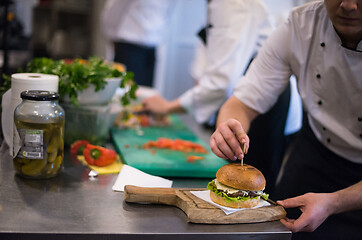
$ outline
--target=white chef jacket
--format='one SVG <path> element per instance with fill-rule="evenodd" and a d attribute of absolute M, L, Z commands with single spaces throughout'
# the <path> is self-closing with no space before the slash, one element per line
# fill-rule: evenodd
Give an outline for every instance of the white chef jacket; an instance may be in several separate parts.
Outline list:
<path fill-rule="evenodd" d="M 227 97 L 228 90 L 231 90 L 246 68 L 251 59 L 271 31 L 271 26 L 266 8 L 264 4 L 261 0 L 212 0 L 208 5 L 208 23 L 212 26 L 208 29 L 207 38 L 206 53 L 203 75 L 198 79 L 198 85 L 190 89 L 180 96 L 179 100 L 182 106 L 189 112 L 194 115 L 196 120 L 201 123 L 206 122 L 221 106 Z"/>
<path fill-rule="evenodd" d="M 341 41 L 335 30 L 328 16 L 323 2 L 312 2 L 297 8 L 291 13 L 287 21 L 274 32 L 270 36 L 262 48 L 245 76 L 238 83 L 234 91 L 236 97 L 251 108 L 263 113 L 272 107 L 287 84 L 290 75 L 294 74 L 297 78 L 299 91 L 304 107 L 308 114 L 309 122 L 314 133 L 321 143 L 333 152 L 353 162 L 362 163 L 362 47 L 362 42 L 360 41 L 356 51 L 341 46 Z"/>
<path fill-rule="evenodd" d="M 168 20 L 175 3 L 174 0 L 108 0 L 102 12 L 101 19 L 102 24 L 105 35 L 110 39 L 116 42 L 121 41 L 131 42 L 137 44 L 154 47 L 158 45 L 162 40 L 166 26 Z"/>

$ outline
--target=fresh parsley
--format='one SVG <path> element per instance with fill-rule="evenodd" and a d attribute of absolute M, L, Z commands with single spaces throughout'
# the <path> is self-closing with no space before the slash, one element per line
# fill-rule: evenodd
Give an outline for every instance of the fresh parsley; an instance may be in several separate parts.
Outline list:
<path fill-rule="evenodd" d="M 87 88 L 91 85 L 94 85 L 96 92 L 104 88 L 107 83 L 105 79 L 110 78 L 116 78 L 121 77 L 122 79 L 120 86 L 128 91 L 123 95 L 121 100 L 123 105 L 128 105 L 132 99 L 136 99 L 135 93 L 138 87 L 134 80 L 134 76 L 133 72 L 119 70 L 114 63 L 107 62 L 101 58 L 97 57 L 92 57 L 87 60 L 81 59 L 54 60 L 49 58 L 35 58 L 28 63 L 26 67 L 25 72 L 50 74 L 59 75 L 59 90 L 60 100 L 61 100 L 68 95 L 70 100 L 74 105 L 78 105 L 77 97 L 79 92 Z M 4 83 L 0 91 L 3 93 L 11 87 L 11 77 L 9 76 L 3 75 Z"/>

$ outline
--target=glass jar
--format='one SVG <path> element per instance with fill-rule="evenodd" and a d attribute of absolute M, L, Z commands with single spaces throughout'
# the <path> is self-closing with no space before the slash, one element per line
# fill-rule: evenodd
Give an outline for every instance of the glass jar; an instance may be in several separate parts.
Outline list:
<path fill-rule="evenodd" d="M 63 165 L 64 151 L 64 130 L 65 120 L 64 111 L 58 103 L 59 95 L 54 92 L 35 90 L 29 90 L 21 93 L 22 103 L 17 106 L 14 113 L 14 157 L 13 162 L 16 173 L 27 178 L 41 179 L 54 177 L 59 173 Z"/>

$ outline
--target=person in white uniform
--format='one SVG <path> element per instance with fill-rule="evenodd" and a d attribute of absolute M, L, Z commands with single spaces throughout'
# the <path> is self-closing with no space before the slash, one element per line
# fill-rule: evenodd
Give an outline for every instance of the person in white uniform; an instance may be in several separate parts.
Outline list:
<path fill-rule="evenodd" d="M 222 0 L 211 0 L 208 4 L 208 23 L 206 40 L 206 44 L 201 55 L 197 55 L 198 72 L 197 76 L 193 75 L 198 83 L 196 86 L 187 91 L 178 98 L 172 101 L 168 101 L 160 96 L 155 96 L 143 101 L 145 109 L 149 110 L 155 113 L 166 114 L 172 113 L 189 112 L 193 114 L 198 123 L 202 123 L 207 122 L 210 118 L 221 106 L 227 97 L 228 91 L 231 92 L 233 86 L 245 71 L 250 61 L 272 30 L 271 24 L 268 17 L 268 13 L 265 6 L 261 0 L 230 0 L 226 1 Z"/>
<path fill-rule="evenodd" d="M 153 86 L 154 73 L 156 58 L 156 49 L 164 39 L 167 28 L 167 22 L 170 17 L 175 4 L 175 0 L 108 0 L 102 12 L 101 20 L 104 31 L 106 37 L 114 43 L 114 61 L 122 63 L 126 65 L 128 71 L 134 72 L 134 78 L 137 84 L 147 86 Z"/>
<path fill-rule="evenodd" d="M 287 218 L 280 221 L 294 232 L 293 239 L 361 239 L 362 233 L 362 79 L 362 0 L 326 0 L 306 4 L 293 10 L 287 21 L 272 34 L 259 52 L 246 74 L 239 82 L 234 91 L 234 95 L 223 105 L 218 116 L 217 127 L 210 140 L 210 147 L 217 156 L 226 159 L 235 157 L 243 158 L 244 154 L 240 145 L 246 144 L 247 150 L 250 144 L 247 133 L 250 123 L 258 114 L 266 112 L 274 103 L 278 95 L 285 87 L 291 74 L 296 75 L 298 87 L 306 114 L 302 130 L 298 136 L 284 168 L 282 177 L 272 198 L 285 200 L 277 201 L 288 210 Z"/>

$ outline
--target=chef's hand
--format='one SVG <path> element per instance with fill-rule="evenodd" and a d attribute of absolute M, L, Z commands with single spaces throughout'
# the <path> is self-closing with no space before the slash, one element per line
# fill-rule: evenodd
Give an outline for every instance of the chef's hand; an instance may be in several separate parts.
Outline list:
<path fill-rule="evenodd" d="M 293 232 L 302 232 L 300 231 L 308 232 L 312 232 L 325 221 L 325 219 L 333 213 L 333 199 L 329 193 L 308 193 L 303 195 L 292 198 L 286 199 L 282 201 L 278 201 L 276 202 L 286 208 L 293 208 L 298 207 L 302 212 L 301 216 L 297 219 L 292 219 L 286 218 L 279 221 L 284 225 Z"/>
<path fill-rule="evenodd" d="M 143 100 L 142 102 L 143 108 L 142 110 L 144 111 L 148 111 L 154 114 L 159 114 L 164 115 L 168 114 L 168 113 L 170 106 L 170 102 L 165 99 L 159 95 L 155 95 L 155 96 L 150 97 Z"/>
<path fill-rule="evenodd" d="M 214 154 L 220 158 L 227 159 L 236 160 L 236 158 L 243 159 L 244 155 L 242 148 L 244 144 L 245 153 L 247 153 L 249 146 L 249 139 L 240 122 L 234 119 L 230 119 L 226 121 L 219 124 L 216 130 L 212 135 L 210 139 L 210 147 Z"/>
<path fill-rule="evenodd" d="M 185 113 L 186 111 L 181 105 L 181 104 L 178 99 L 173 100 L 169 101 L 165 99 L 159 95 L 155 95 L 142 101 L 143 108 L 142 111 L 148 111 L 156 115 L 164 115 L 176 113 Z"/>

